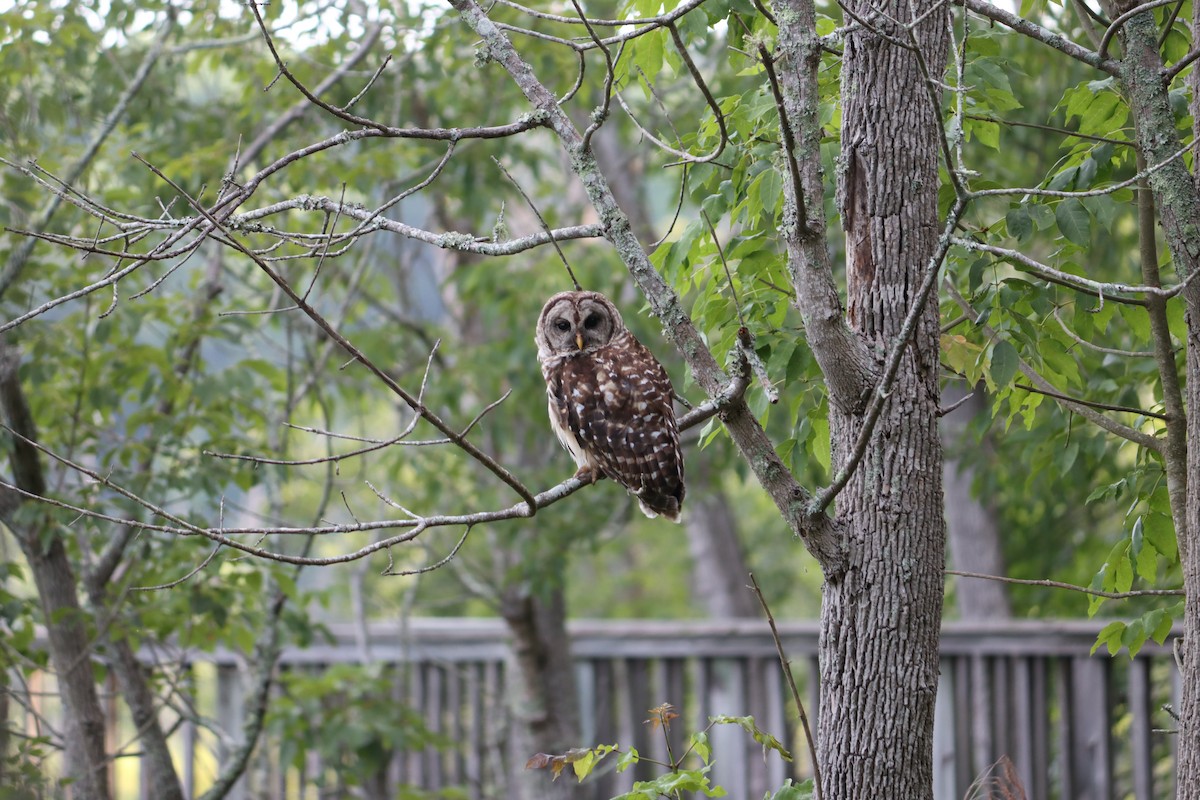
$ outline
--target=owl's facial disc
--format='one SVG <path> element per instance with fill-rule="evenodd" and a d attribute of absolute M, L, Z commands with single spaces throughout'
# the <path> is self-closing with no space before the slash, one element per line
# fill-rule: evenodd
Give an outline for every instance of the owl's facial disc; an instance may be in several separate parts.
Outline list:
<path fill-rule="evenodd" d="M 590 292 L 564 292 L 551 298 L 544 307 L 540 320 L 538 338 L 539 352 L 547 354 L 571 355 L 588 353 L 609 344 L 621 327 L 619 314 L 603 297 Z"/>

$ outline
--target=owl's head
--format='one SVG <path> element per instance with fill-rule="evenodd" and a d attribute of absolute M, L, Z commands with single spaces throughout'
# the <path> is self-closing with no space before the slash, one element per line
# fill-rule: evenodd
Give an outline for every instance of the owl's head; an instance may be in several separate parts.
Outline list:
<path fill-rule="evenodd" d="M 619 311 L 610 300 L 600 293 L 588 291 L 569 291 L 554 295 L 547 301 L 540 314 L 535 339 L 540 357 L 569 354 L 593 351 L 608 344 L 624 327 Z"/>

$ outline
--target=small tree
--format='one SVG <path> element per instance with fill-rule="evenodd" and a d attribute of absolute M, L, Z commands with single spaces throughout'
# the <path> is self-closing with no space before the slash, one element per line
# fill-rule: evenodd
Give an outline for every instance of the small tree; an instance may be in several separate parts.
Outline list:
<path fill-rule="evenodd" d="M 372 105 L 385 64 L 352 88 L 293 70 L 278 37 L 279 9 L 247 7 L 274 62 L 273 92 L 289 84 L 304 97 L 280 122 L 320 110 L 327 125 L 270 161 L 260 148 L 232 155 L 226 177 L 200 180 L 150 154 L 138 159 L 172 197 L 163 216 L 133 215 L 63 186 L 35 167 L 9 162 L 95 220 L 97 228 L 32 234 L 105 260 L 106 270 L 71 289 L 36 290 L 0 329 L 9 333 L 70 301 L 142 280 L 150 293 L 160 282 L 142 275 L 216 242 L 261 294 L 238 310 L 303 314 L 314 332 L 405 408 L 412 425 L 351 455 L 405 442 L 418 428 L 465 459 L 473 479 L 501 486 L 511 499 L 494 510 L 443 497 L 434 510 L 414 511 L 391 499 L 396 516 L 316 525 L 229 527 L 209 516 L 176 514 L 155 501 L 155 487 L 135 488 L 61 454 L 60 463 L 133 506 L 127 529 L 206 539 L 213 545 L 296 566 L 326 566 L 396 549 L 444 526 L 464 528 L 533 516 L 583 488 L 574 478 L 539 492 L 519 476 L 515 460 L 480 445 L 475 433 L 491 404 L 461 423 L 426 401 L 431 369 L 409 382 L 391 374 L 352 315 L 328 309 L 329 264 L 381 230 L 477 257 L 513 255 L 571 239 L 604 240 L 682 357 L 705 400 L 680 419 L 687 428 L 715 418 L 825 576 L 818 748 L 823 798 L 932 796 L 932 733 L 944 564 L 938 374 L 943 364 L 994 391 L 996 414 L 1030 421 L 1043 397 L 1138 448 L 1136 475 L 1123 483 L 1141 508 L 1127 544 L 1112 553 L 1095 588 L 1122 596 L 1138 575 L 1157 579 L 1160 555 L 1172 560 L 1174 528 L 1186 590 L 1200 580 L 1196 538 L 1200 525 L 1200 423 L 1186 413 L 1200 398 L 1200 349 L 1188 347 L 1182 384 L 1176 348 L 1200 337 L 1200 285 L 1191 280 L 1200 251 L 1196 182 L 1185 167 L 1178 129 L 1186 123 L 1169 87 L 1191 67 L 1190 37 L 1162 2 L 1086 15 L 1077 35 L 1094 37 L 1090 48 L 1033 21 L 1046 11 L 1032 2 L 1025 18 L 978 0 L 964 0 L 958 12 L 939 2 L 842 3 L 841 28 L 807 0 L 763 4 L 691 0 L 673 9 L 634 0 L 616 18 L 535 11 L 505 2 L 486 10 L 473 0 L 451 0 L 457 15 L 413 14 L 407 69 L 453 72 L 467 99 L 484 92 L 486 108 L 453 104 L 455 123 L 390 124 Z M 1002 69 L 1006 36 L 976 29 L 982 19 L 1005 26 L 1095 70 L 1099 80 L 1067 90 L 1064 116 L 1080 117 L 1066 156 L 1037 188 L 992 186 L 981 153 L 999 147 L 1003 116 L 1021 106 Z M 491 237 L 424 230 L 387 214 L 455 169 L 498 176 L 479 155 L 492 144 L 490 155 L 537 170 L 563 169 L 591 207 L 587 217 L 512 238 L 502 222 L 502 197 L 513 197 L 502 177 L 455 202 L 498 220 Z M 658 248 L 641 239 L 596 153 L 619 106 L 659 152 L 646 156 L 686 170 L 680 190 L 696 217 Z M 287 179 L 293 166 L 328 156 L 372 162 L 373 140 L 388 140 L 391 154 L 441 147 L 419 178 L 372 206 L 296 189 Z M 1075 262 L 1092 249 L 1092 222 L 1131 213 L 1124 188 L 1138 185 L 1139 279 L 1100 280 Z M 1179 793 L 1184 798 L 1200 791 L 1197 653 L 1183 647 Z M 1103 335 L 1118 303 L 1121 317 L 1153 347 L 1152 370 L 1113 367 L 1119 346 L 1072 353 L 1061 342 Z M 1088 371 L 1154 387 L 1156 410 L 1076 396 Z M 47 500 L 48 490 L 21 470 L 38 446 L 17 405 L 8 415 L 15 430 L 12 497 Z M 297 534 L 351 537 L 388 531 L 332 555 L 299 553 L 278 543 Z M 1115 632 L 1133 646 L 1170 628 L 1166 609 Z M 824 156 L 836 150 L 834 206 L 844 236 L 829 236 Z M 1161 287 L 1156 213 L 1177 281 Z M 829 484 L 807 489 L 803 461 L 826 467 Z M 664 72 L 689 96 L 676 106 L 659 91 Z M 1185 642 L 1200 634 L 1200 611 L 1184 607 Z M 107 520 L 95 506 L 66 502 L 74 513 Z M 679 106 L 701 121 L 679 132 Z M 793 310 L 803 322 L 803 337 L 786 327 Z M 1137 135 L 1124 148 L 1125 114 Z M 258 464 L 295 461 L 257 454 Z M 119 295 L 109 314 L 128 313 Z M 653 131 L 639 118 L 659 114 Z M 408 120 L 409 109 L 381 108 Z M 950 318 L 941 327 L 939 295 Z"/>

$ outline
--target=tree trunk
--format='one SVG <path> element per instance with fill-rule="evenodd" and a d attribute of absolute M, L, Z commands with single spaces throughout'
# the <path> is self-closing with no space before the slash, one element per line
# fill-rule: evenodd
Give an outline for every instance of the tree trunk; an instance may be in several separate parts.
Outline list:
<path fill-rule="evenodd" d="M 13 532 L 35 580 L 46 627 L 51 661 L 55 670 L 65 714 L 66 774 L 73 779 L 72 790 L 86 800 L 108 800 L 108 759 L 105 748 L 105 719 L 97 694 L 90 657 L 90 639 L 77 593 L 75 578 L 59 530 L 47 528 L 53 523 L 42 508 L 22 507 L 22 498 L 7 490 L 0 501 L 5 523 Z M 24 439 L 13 439 L 9 461 L 15 486 L 38 497 L 46 494 L 46 481 L 38 453 L 31 443 L 37 438 L 32 416 L 18 376 L 19 352 L 13 344 L 0 340 L 0 405 L 7 425 Z"/>
<path fill-rule="evenodd" d="M 950 563 L 956 570 L 1003 576 L 1006 572 L 996 515 L 971 490 L 977 471 L 959 458 L 960 453 L 979 446 L 968 430 L 970 420 L 987 413 L 987 403 L 980 387 L 974 394 L 941 420 L 941 433 L 946 456 L 943 472 L 946 517 Z M 954 594 L 959 615 L 964 620 L 1006 619 L 1012 615 L 1006 584 L 996 581 L 960 578 L 956 581 Z M 966 388 L 953 382 L 943 389 L 942 406 L 950 406 L 966 397 Z"/>
<path fill-rule="evenodd" d="M 165 733 L 159 719 L 157 701 L 149 682 L 149 669 L 139 662 L 133 648 L 127 639 L 109 637 L 108 644 L 112 651 L 110 666 L 116 677 L 121 694 L 129 708 L 142 750 L 141 760 L 144 777 L 144 789 L 152 797 L 163 800 L 184 800 L 182 785 L 172 759 Z"/>
<path fill-rule="evenodd" d="M 508 688 L 514 719 L 510 756 L 513 773 L 510 782 L 511 795 L 519 800 L 568 800 L 584 796 L 569 773 L 555 782 L 545 770 L 523 770 L 524 761 L 536 753 L 561 753 L 580 744 L 578 698 L 569 641 L 565 626 L 566 613 L 564 593 L 558 587 L 533 596 L 524 588 L 512 587 L 502 601 L 501 612 L 514 636 L 513 647 L 515 667 L 509 674 Z"/>
<path fill-rule="evenodd" d="M 938 675 L 938 646 L 942 606 L 945 529 L 942 490 L 942 455 L 937 426 L 939 353 L 937 302 L 927 302 L 862 461 L 838 499 L 838 516 L 845 524 L 847 566 L 841 574 L 828 574 L 821 617 L 821 697 L 818 752 L 827 799 L 896 798 L 919 800 L 932 797 L 932 734 Z M 893 349 L 934 250 L 940 228 L 937 204 L 940 115 L 933 105 L 915 54 L 860 26 L 846 38 L 842 68 L 843 125 L 838 194 L 846 240 L 849 326 L 880 354 Z M 863 409 L 831 402 L 834 464 L 846 464 L 864 425 Z M 933 11 L 913 32 L 933 75 L 939 75 L 946 59 L 946 11 Z M 849 5 L 859 17 L 887 26 L 887 18 L 905 20 L 930 10 L 932 2 L 886 2 L 879 11 L 870 3 L 857 0 Z M 908 36 L 897 26 L 890 26 L 896 36 Z"/>
<path fill-rule="evenodd" d="M 39 529 L 21 531 L 17 537 L 36 583 L 42 611 L 45 616 L 50 655 L 66 717 L 66 774 L 75 781 L 72 785 L 76 797 L 92 800 L 105 800 L 109 797 L 107 756 L 105 748 L 105 719 L 95 686 L 89 647 L 90 639 L 76 592 L 76 583 L 61 539 L 54 533 L 44 544 Z"/>
<path fill-rule="evenodd" d="M 1200 646 L 1200 511 L 1200 428 L 1200 283 L 1190 282 L 1182 293 L 1186 314 L 1187 338 L 1186 373 L 1183 403 L 1187 412 L 1183 435 L 1179 433 L 1183 408 L 1169 415 L 1163 456 L 1185 589 L 1184 633 L 1177 657 L 1180 669 L 1180 692 L 1177 752 L 1177 797 L 1191 798 L 1200 796 Z M 1161 165 L 1180 147 L 1166 82 L 1160 77 L 1164 66 L 1158 43 L 1159 30 L 1152 12 L 1131 16 L 1117 34 L 1124 52 L 1118 77 L 1131 111 L 1140 155 L 1148 165 Z M 1190 175 L 1181 159 L 1176 158 L 1148 177 L 1178 279 L 1189 280 L 1200 267 L 1200 176 Z M 1127 0 L 1101 3 L 1105 12 L 1115 16 L 1137 5 Z M 1198 111 L 1197 99 L 1192 97 L 1192 112 Z M 1200 13 L 1193 8 L 1194 21 L 1200 21 Z"/>

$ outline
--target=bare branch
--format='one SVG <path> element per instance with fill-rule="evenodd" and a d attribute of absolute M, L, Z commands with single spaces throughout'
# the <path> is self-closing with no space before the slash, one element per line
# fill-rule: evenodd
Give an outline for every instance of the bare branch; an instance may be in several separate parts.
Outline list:
<path fill-rule="evenodd" d="M 728 141 L 728 133 L 723 112 L 691 56 L 675 24 L 671 22 L 666 26 L 671 36 L 673 44 L 680 55 L 693 81 L 701 92 L 713 115 L 718 127 L 719 135 L 719 142 L 713 153 L 704 157 L 704 161 L 709 161 L 714 159 L 722 153 Z"/>
<path fill-rule="evenodd" d="M 822 780 L 815 742 L 805 708 L 793 676 L 790 662 L 786 655 L 773 615 L 754 575 L 750 572 L 749 576 L 752 583 L 752 587 L 766 616 L 777 651 L 783 673 L 793 699 L 805 736 L 814 773 L 814 800 L 822 800 L 823 796 Z"/>
<path fill-rule="evenodd" d="M 1068 326 L 1062 318 L 1059 307 L 1055 307 L 1052 313 L 1062 329 L 1067 335 L 1079 344 L 1096 352 L 1123 357 L 1154 357 L 1155 353 L 1151 351 L 1133 351 L 1106 347 L 1095 344 L 1084 339 Z"/>
<path fill-rule="evenodd" d="M 1168 420 L 1168 415 L 1139 408 L 1093 401 L 1074 397 L 1058 392 L 1016 382 L 1014 386 L 1025 391 L 1043 395 L 1058 400 L 1086 406 L 1100 410 L 1117 412 L 1149 417 L 1161 420 Z"/>
<path fill-rule="evenodd" d="M 1144 294 L 1167 299 L 1173 297 L 1183 291 L 1191 280 L 1191 276 L 1186 280 L 1170 288 L 1163 288 L 1150 285 L 1135 285 L 1120 283 L 1106 283 L 1060 271 L 1033 259 L 1018 251 L 986 244 L 969 238 L 953 237 L 951 242 L 971 252 L 982 252 L 994 255 L 1042 279 L 1095 295 L 1100 295 L 1108 299 L 1120 302 L 1121 298 L 1114 296 L 1122 294 Z"/>
<path fill-rule="evenodd" d="M 168 6 L 168 10 L 151 45 L 134 75 L 114 106 L 93 133 L 79 156 L 66 171 L 64 185 L 73 184 L 89 166 L 103 144 L 127 111 L 130 103 L 142 88 L 162 54 L 167 40 L 174 27 L 177 12 L 174 7 Z M 33 248 L 34 239 L 26 239 L 10 253 L 0 274 L 0 298 L 4 295 L 19 276 Z M 32 223 L 31 228 L 40 231 L 46 227 L 61 203 L 62 196 L 56 192 Z"/>
<path fill-rule="evenodd" d="M 1022 579 L 956 570 L 946 569 L 945 574 L 968 578 L 990 580 L 1013 584 L 1037 586 L 1062 589 L 1108 599 L 1126 599 L 1145 596 L 1184 596 L 1186 592 L 1182 589 L 1158 589 L 1136 590 L 1124 592 L 1110 592 L 1098 590 L 1063 582 L 1045 579 Z"/>
<path fill-rule="evenodd" d="M 116 483 L 109 477 L 55 453 L 9 429 L 15 439 L 26 441 L 34 449 L 144 508 L 166 524 L 124 519 L 99 511 L 79 506 L 0 480 L 0 489 L 5 489 L 24 499 L 35 500 L 89 519 L 130 526 L 142 530 L 185 536 L 201 536 L 221 545 L 265 559 L 304 566 L 324 566 L 355 561 L 398 544 L 414 540 L 426 530 L 437 527 L 473 526 L 480 524 L 529 517 L 528 506 L 523 502 L 501 509 L 464 514 L 419 516 L 405 510 L 406 518 L 302 527 L 270 526 L 228 528 L 223 526 L 211 528 L 191 523 L 140 497 Z M 323 536 L 403 528 L 402 533 L 385 538 L 345 554 L 319 558 L 277 552 L 244 543 L 232 537 L 247 536 L 258 538 L 269 536 Z M 722 392 L 679 419 L 678 427 L 681 433 L 740 403 L 748 381 L 746 371 L 739 371 Z M 535 508 L 540 510 L 569 496 L 591 484 L 572 477 L 534 496 Z"/>
<path fill-rule="evenodd" d="M 582 151 L 591 152 L 590 144 L 592 136 L 601 126 L 607 118 L 610 106 L 614 77 L 614 59 L 608 47 L 604 44 L 595 31 L 577 0 L 570 0 L 591 38 L 604 55 L 606 67 L 603 89 L 603 100 L 601 106 L 593 111 L 592 122 L 584 132 L 582 139 Z"/>
<path fill-rule="evenodd" d="M 1111 194 L 1121 189 L 1135 185 L 1143 178 L 1152 175 L 1170 164 L 1193 148 L 1195 143 L 1187 143 L 1160 162 L 1140 171 L 1127 180 L 1098 189 L 1082 191 L 1066 191 L 1035 188 L 1008 188 L 979 190 L 971 193 L 972 198 L 995 196 L 1004 196 L 1021 195 L 1069 198 L 1096 197 Z"/>
<path fill-rule="evenodd" d="M 533 201 L 516 180 L 508 171 L 498 158 L 493 157 L 493 161 L 505 176 L 514 186 L 524 199 L 537 218 L 543 230 L 549 238 L 566 270 L 576 291 L 583 290 L 557 240 L 554 236 L 545 219 Z"/>
<path fill-rule="evenodd" d="M 1088 50 L 1060 34 L 1038 25 L 1010 11 L 1001 8 L 983 0 L 955 0 L 955 3 L 983 17 L 1006 26 L 1015 31 L 1040 42 L 1073 58 L 1111 75 L 1116 75 L 1120 67 L 1119 62 L 1112 59 L 1104 58 L 1095 52 Z"/>

